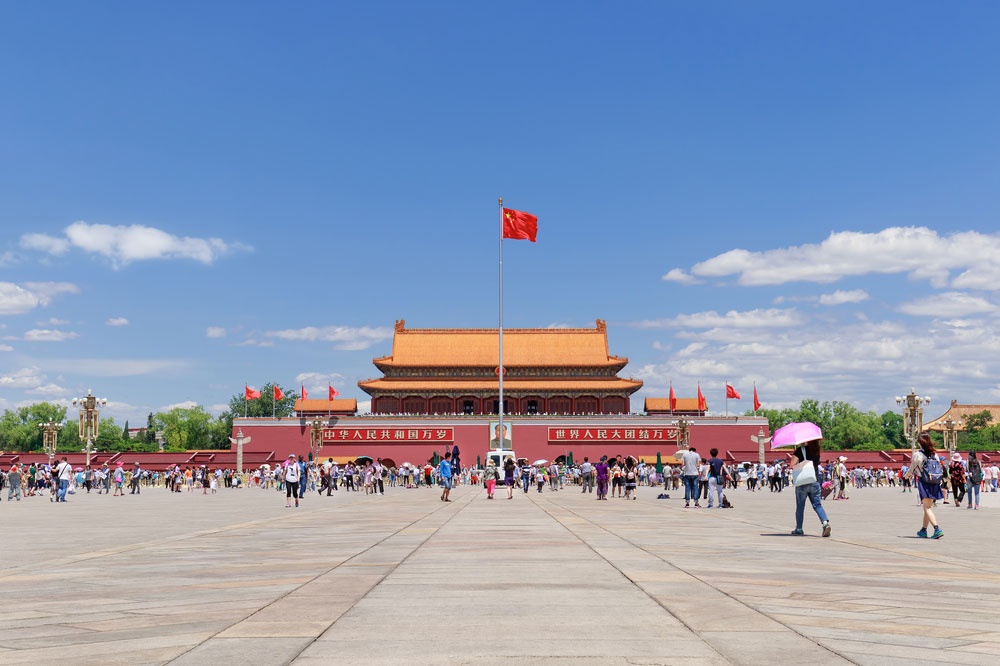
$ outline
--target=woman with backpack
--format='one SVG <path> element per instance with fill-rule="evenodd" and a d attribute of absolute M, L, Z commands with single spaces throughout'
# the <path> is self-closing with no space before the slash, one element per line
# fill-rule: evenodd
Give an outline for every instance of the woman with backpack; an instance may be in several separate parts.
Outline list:
<path fill-rule="evenodd" d="M 918 438 L 919 450 L 914 452 L 912 463 L 908 473 L 913 480 L 921 502 L 923 513 L 922 527 L 917 533 L 918 538 L 928 538 L 927 526 L 933 526 L 933 531 L 929 538 L 938 539 L 943 536 L 943 532 L 939 526 L 932 509 L 934 501 L 943 499 L 943 493 L 941 487 L 941 480 L 943 476 L 943 467 L 928 433 L 921 433 Z"/>
<path fill-rule="evenodd" d="M 980 489 L 984 476 L 982 467 L 975 451 L 970 451 L 969 455 L 967 481 L 968 501 L 968 509 L 979 509 Z"/>

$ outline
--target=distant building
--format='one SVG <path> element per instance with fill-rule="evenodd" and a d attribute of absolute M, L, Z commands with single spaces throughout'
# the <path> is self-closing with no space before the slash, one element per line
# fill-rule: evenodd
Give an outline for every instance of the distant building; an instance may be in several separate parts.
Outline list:
<path fill-rule="evenodd" d="M 598 319 L 594 328 L 503 329 L 503 365 L 504 415 L 556 415 L 627 414 L 630 410 L 630 396 L 642 387 L 642 381 L 617 377 L 629 359 L 609 354 L 606 323 Z M 385 376 L 359 382 L 358 386 L 372 397 L 371 413 L 375 415 L 408 414 L 497 414 L 499 410 L 499 329 L 406 329 L 404 320 L 397 320 L 391 355 L 374 359 L 373 363 Z"/>

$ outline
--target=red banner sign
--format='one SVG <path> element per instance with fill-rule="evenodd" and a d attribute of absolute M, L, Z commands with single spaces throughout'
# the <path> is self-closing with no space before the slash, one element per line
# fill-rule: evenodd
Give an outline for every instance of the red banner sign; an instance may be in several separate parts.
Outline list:
<path fill-rule="evenodd" d="M 548 432 L 548 442 L 555 442 L 647 442 L 679 442 L 679 433 L 677 428 L 653 428 L 591 427 L 584 428 L 574 427 L 549 427 Z"/>
<path fill-rule="evenodd" d="M 371 428 L 339 427 L 322 429 L 322 439 L 323 443 L 350 442 L 406 443 L 425 442 L 454 442 L 454 428 L 425 427 L 415 428 Z"/>

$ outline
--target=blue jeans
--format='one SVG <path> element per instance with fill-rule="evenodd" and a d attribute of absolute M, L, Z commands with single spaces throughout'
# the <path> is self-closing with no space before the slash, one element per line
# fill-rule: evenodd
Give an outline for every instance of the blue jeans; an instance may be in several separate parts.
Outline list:
<path fill-rule="evenodd" d="M 805 503 L 807 498 L 809 498 L 813 507 L 822 523 L 828 522 L 828 518 L 821 502 L 821 485 L 818 481 L 813 483 L 795 487 L 796 509 L 796 529 L 801 530 L 803 525 Z"/>
<path fill-rule="evenodd" d="M 966 487 L 968 494 L 968 506 L 979 506 L 981 483 L 978 482 L 974 483 L 971 480 L 967 481 Z M 973 502 L 973 493 L 975 495 L 975 499 Z"/>
<path fill-rule="evenodd" d="M 59 483 L 57 497 L 57 501 L 66 501 L 65 498 L 69 485 L 69 480 L 59 480 Z"/>
<path fill-rule="evenodd" d="M 522 475 L 522 480 L 523 490 L 526 494 L 528 492 L 530 485 L 530 476 L 531 475 L 527 474 Z"/>
<path fill-rule="evenodd" d="M 692 498 L 697 503 L 699 499 L 699 494 L 700 490 L 699 483 L 699 479 L 698 475 L 683 475 L 682 477 L 685 489 L 685 502 L 689 503 Z"/>

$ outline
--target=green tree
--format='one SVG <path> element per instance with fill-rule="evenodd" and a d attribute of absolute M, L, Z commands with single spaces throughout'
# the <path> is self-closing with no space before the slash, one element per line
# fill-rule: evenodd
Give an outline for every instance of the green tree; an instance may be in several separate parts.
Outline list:
<path fill-rule="evenodd" d="M 0 418 L 0 449 L 10 451 L 39 451 L 43 450 L 41 429 L 37 426 L 44 422 L 64 422 L 66 418 L 66 407 L 46 402 L 41 402 L 19 408 L 13 411 L 7 409 Z M 76 426 L 72 423 L 62 431 L 73 430 Z"/>
<path fill-rule="evenodd" d="M 970 414 L 965 417 L 965 429 L 968 434 L 973 434 L 988 427 L 992 420 L 992 413 L 988 410 L 982 410 L 981 412 Z"/>
<path fill-rule="evenodd" d="M 904 435 L 904 421 L 902 415 L 896 412 L 890 411 L 885 411 L 879 418 L 882 435 L 889 449 L 908 449 L 909 445 L 906 441 Z"/>
<path fill-rule="evenodd" d="M 156 429 L 162 432 L 166 450 L 177 451 L 212 448 L 212 416 L 200 406 L 188 408 L 175 408 L 167 412 L 161 412 L 156 414 L 153 419 Z"/>
<path fill-rule="evenodd" d="M 274 402 L 274 383 L 266 383 L 259 389 L 260 397 L 255 399 L 247 400 L 244 393 L 240 393 L 233 395 L 229 403 L 229 413 L 237 417 L 247 416 L 252 418 L 271 417 L 273 412 L 275 417 L 284 417 L 292 415 L 295 401 L 300 396 L 294 391 L 283 392 L 284 396 L 280 401 Z"/>
<path fill-rule="evenodd" d="M 95 450 L 106 451 L 113 451 L 122 450 L 123 439 L 122 438 L 122 431 L 111 418 L 101 418 L 98 430 L 98 435 L 94 443 Z"/>

